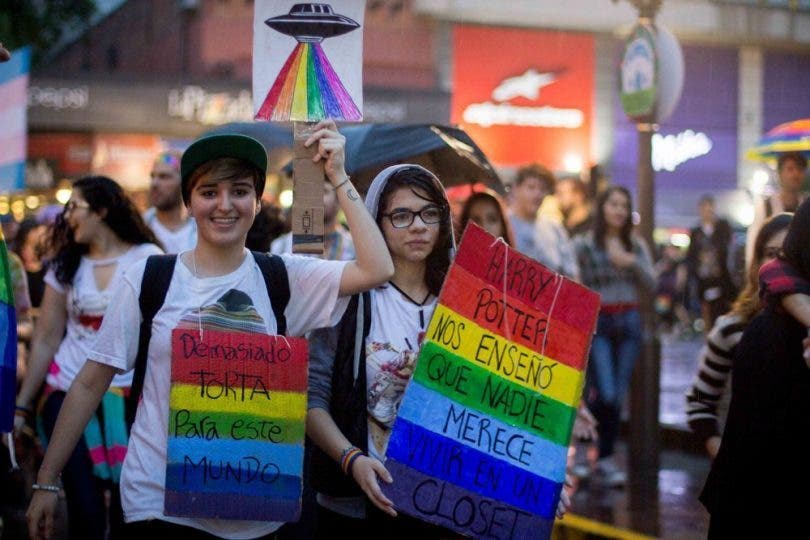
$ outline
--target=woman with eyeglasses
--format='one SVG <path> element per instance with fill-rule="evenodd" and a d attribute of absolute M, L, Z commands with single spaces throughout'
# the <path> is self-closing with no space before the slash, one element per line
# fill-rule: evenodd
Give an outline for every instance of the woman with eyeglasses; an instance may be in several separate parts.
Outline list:
<path fill-rule="evenodd" d="M 719 417 L 719 410 L 726 394 L 727 383 L 732 373 L 734 353 L 747 325 L 761 311 L 760 290 L 758 278 L 760 267 L 778 257 L 794 214 L 782 213 L 770 218 L 761 228 L 755 239 L 753 260 L 747 271 L 745 286 L 736 299 L 728 313 L 719 317 L 707 336 L 705 345 L 701 351 L 697 370 L 693 382 L 686 395 L 687 419 L 692 432 L 699 438 L 709 456 L 713 459 L 717 456 L 721 441 Z"/>
<path fill-rule="evenodd" d="M 16 399 L 15 430 L 21 428 L 26 417 L 34 411 L 34 398 L 44 380 L 43 397 L 37 409 L 46 438 L 50 438 L 65 395 L 88 356 L 108 306 L 113 300 L 111 293 L 127 268 L 145 257 L 162 252 L 153 233 L 145 224 L 130 199 L 116 182 L 104 176 L 90 176 L 75 181 L 71 197 L 55 224 L 47 240 L 50 263 L 44 280 L 46 285 L 34 334 L 28 371 Z M 108 519 L 111 539 L 116 537 L 123 522 L 119 493 L 117 485 L 128 442 L 124 411 L 124 395 L 132 382 L 130 373 L 116 375 L 97 412 L 85 430 L 62 473 L 62 482 L 67 501 L 69 538 L 74 539 L 105 539 Z M 105 492 L 108 488 L 112 495 L 107 516 Z"/>
<path fill-rule="evenodd" d="M 418 351 L 433 312 L 454 251 L 454 240 L 448 199 L 440 182 L 432 173 L 417 165 L 394 165 L 382 171 L 371 184 L 365 203 L 381 230 L 394 263 L 395 273 L 388 283 L 352 298 L 340 323 L 334 328 L 318 330 L 310 336 L 311 348 L 307 434 L 317 446 L 313 454 L 311 481 L 318 496 L 317 538 L 372 537 L 396 529 L 398 535 L 422 539 L 452 535 L 449 531 L 403 516 L 398 517 L 392 502 L 381 492 L 380 483 L 393 481 L 384 464 L 387 441 L 405 389 L 414 371 Z"/>

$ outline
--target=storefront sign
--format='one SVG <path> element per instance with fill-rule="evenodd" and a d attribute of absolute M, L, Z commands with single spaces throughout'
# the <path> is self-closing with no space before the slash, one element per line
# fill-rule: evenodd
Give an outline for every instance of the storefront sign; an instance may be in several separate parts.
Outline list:
<path fill-rule="evenodd" d="M 520 97 L 535 101 L 540 98 L 540 89 L 557 81 L 557 75 L 552 72 L 540 73 L 531 67 L 522 75 L 505 79 L 492 92 L 491 98 L 496 102 L 473 103 L 467 106 L 463 113 L 463 121 L 487 127 L 494 125 L 503 125 L 576 128 L 582 126 L 584 115 L 580 109 L 565 109 L 549 106 L 536 107 L 513 105 L 504 102 Z"/>
<path fill-rule="evenodd" d="M 594 61 L 593 37 L 567 32 L 549 32 L 461 25 L 456 27 L 454 35 L 453 90 L 451 109 L 451 122 L 460 123 L 493 162 L 499 165 L 516 166 L 538 161 L 555 170 L 564 169 L 564 155 L 577 154 L 586 164 L 590 159 L 590 139 Z"/>
<path fill-rule="evenodd" d="M 198 86 L 186 86 L 182 88 L 170 90 L 168 96 L 168 115 L 206 125 L 218 125 L 223 123 L 241 121 L 251 121 L 253 116 L 251 91 L 241 90 L 236 94 L 226 92 L 210 93 Z"/>
<path fill-rule="evenodd" d="M 674 135 L 668 135 L 654 134 L 652 138 L 652 162 L 654 170 L 659 171 L 663 170 L 674 171 L 681 164 L 689 160 L 708 154 L 711 150 L 713 145 L 711 139 L 703 132 L 694 132 L 691 128 Z"/>
<path fill-rule="evenodd" d="M 621 103 L 626 114 L 630 117 L 636 119 L 650 119 L 654 116 L 657 94 L 657 66 L 654 29 L 650 25 L 644 24 L 638 24 L 634 29 L 627 42 L 621 64 Z"/>
<path fill-rule="evenodd" d="M 58 110 L 71 109 L 85 109 L 89 106 L 90 100 L 90 93 L 87 86 L 73 87 L 50 87 L 30 86 L 28 93 L 28 106 L 32 108 L 35 107 L 41 107 Z"/>

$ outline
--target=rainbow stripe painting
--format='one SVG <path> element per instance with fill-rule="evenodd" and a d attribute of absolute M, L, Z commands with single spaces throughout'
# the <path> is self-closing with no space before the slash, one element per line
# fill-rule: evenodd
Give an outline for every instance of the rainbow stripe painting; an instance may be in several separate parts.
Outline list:
<path fill-rule="evenodd" d="M 15 409 L 16 387 L 17 344 L 16 316 L 14 298 L 14 291 L 11 274 L 11 269 L 6 245 L 1 229 L 0 231 L 0 356 L 0 409 L 0 432 L 7 433 L 12 432 Z"/>
<path fill-rule="evenodd" d="M 362 32 L 352 32 L 362 26 L 352 18 L 334 12 L 331 4 L 311 3 L 295 3 L 287 14 L 264 18 L 269 3 L 257 2 L 254 27 L 257 41 L 254 47 L 254 96 L 265 96 L 258 106 L 255 118 L 259 120 L 313 122 L 328 118 L 337 120 L 362 121 L 362 114 L 353 93 L 362 97 L 361 85 L 357 81 L 357 66 L 362 66 L 362 54 L 356 55 L 358 41 L 362 48 Z M 349 34 L 335 46 L 335 56 L 340 62 L 344 74 L 351 82 L 349 90 L 325 52 L 322 43 L 325 39 L 344 35 Z M 269 42 L 270 70 L 262 61 L 267 52 L 260 38 L 268 30 L 259 24 L 261 20 L 273 30 Z M 283 63 L 276 68 L 279 51 L 288 50 L 289 38 L 294 38 L 298 43 Z M 344 0 L 331 3 L 355 8 L 357 3 Z M 276 11 L 283 2 L 276 2 L 269 6 Z M 269 85 L 267 75 L 277 73 Z"/>
<path fill-rule="evenodd" d="M 184 324 L 172 331 L 172 383 L 170 391 L 166 483 L 164 510 L 167 515 L 241 520 L 296 521 L 300 514 L 302 489 L 308 353 L 307 340 L 244 331 L 245 327 L 256 326 L 261 321 L 251 312 L 223 317 L 216 309 L 209 309 L 206 325 Z"/>
<path fill-rule="evenodd" d="M 588 353 L 599 307 L 598 294 L 543 267 L 471 224 L 466 230 L 429 325 L 413 377 L 406 390 L 388 445 L 385 464 L 395 481 L 382 487 L 398 510 L 469 536 L 492 538 L 549 538 L 564 479 L 569 439 L 584 384 Z"/>

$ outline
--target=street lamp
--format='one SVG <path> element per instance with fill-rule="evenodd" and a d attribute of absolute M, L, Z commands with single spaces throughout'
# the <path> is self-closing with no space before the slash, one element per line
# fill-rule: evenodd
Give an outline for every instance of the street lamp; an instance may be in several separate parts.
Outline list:
<path fill-rule="evenodd" d="M 622 103 L 627 114 L 636 123 L 638 138 L 637 204 L 640 216 L 639 231 L 649 248 L 653 249 L 655 175 L 652 163 L 652 138 L 658 127 L 659 113 L 668 114 L 674 106 L 668 111 L 661 110 L 661 66 L 656 45 L 657 35 L 654 20 L 663 0 L 628 0 L 638 11 L 637 24 L 628 42 L 622 64 Z M 651 496 L 657 497 L 657 478 L 659 466 L 660 436 L 659 411 L 660 385 L 660 343 L 656 335 L 656 316 L 653 303 L 654 293 L 642 290 L 639 295 L 643 324 L 643 347 L 635 370 L 630 392 L 629 459 L 631 470 L 644 499 Z M 678 86 L 675 100 L 681 91 Z M 681 78 L 678 84 L 682 84 L 682 63 Z"/>

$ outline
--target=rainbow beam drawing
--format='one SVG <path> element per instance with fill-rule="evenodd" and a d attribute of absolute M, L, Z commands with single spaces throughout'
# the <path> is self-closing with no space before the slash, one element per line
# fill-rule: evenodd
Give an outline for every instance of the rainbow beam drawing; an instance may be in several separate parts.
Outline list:
<path fill-rule="evenodd" d="M 323 39 L 348 33 L 360 26 L 356 21 L 342 15 L 333 14 L 330 4 L 294 4 L 288 14 L 267 19 L 265 23 L 275 30 L 293 37 L 299 42 L 281 69 L 256 115 L 257 120 L 290 121 L 317 121 L 327 118 L 342 120 L 358 121 L 362 119 L 362 114 L 329 61 L 321 46 Z"/>
<path fill-rule="evenodd" d="M 382 487 L 398 510 L 473 537 L 500 538 L 549 538 L 564 479 L 569 438 L 584 384 L 588 353 L 599 307 L 599 295 L 551 271 L 490 236 L 479 227 L 470 225 L 466 230 L 429 325 L 413 378 L 406 389 L 388 445 L 385 464 L 395 481 Z"/>

